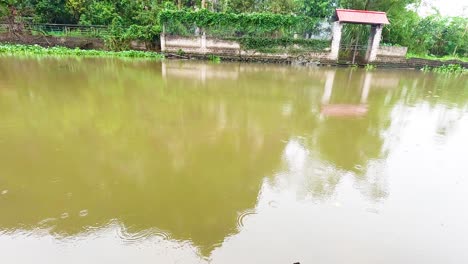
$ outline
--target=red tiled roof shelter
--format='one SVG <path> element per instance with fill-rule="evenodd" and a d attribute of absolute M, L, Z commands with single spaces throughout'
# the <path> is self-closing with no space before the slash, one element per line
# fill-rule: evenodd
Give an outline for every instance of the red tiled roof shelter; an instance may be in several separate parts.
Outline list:
<path fill-rule="evenodd" d="M 338 60 L 342 30 L 342 26 L 346 23 L 357 24 L 370 25 L 371 29 L 368 44 L 368 48 L 364 59 L 368 62 L 376 61 L 377 51 L 379 47 L 382 35 L 382 29 L 385 24 L 390 24 L 385 12 L 362 10 L 340 9 L 336 9 L 335 21 L 333 22 L 332 35 L 332 40 L 329 59 L 334 60 Z"/>
<path fill-rule="evenodd" d="M 375 25 L 390 24 L 385 12 L 375 11 L 360 10 L 342 9 L 336 9 L 336 13 L 337 21 L 341 22 L 350 23 L 366 24 Z"/>

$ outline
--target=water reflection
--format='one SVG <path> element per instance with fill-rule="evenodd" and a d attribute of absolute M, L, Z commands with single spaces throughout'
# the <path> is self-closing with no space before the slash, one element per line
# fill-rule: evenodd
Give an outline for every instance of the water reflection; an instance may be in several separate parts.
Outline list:
<path fill-rule="evenodd" d="M 453 188 L 467 185 L 467 179 L 460 174 L 466 167 L 455 154 L 466 141 L 460 135 L 467 131 L 468 95 L 466 77 L 453 78 L 407 71 L 364 71 L 355 69 L 303 68 L 254 64 L 130 61 L 93 59 L 39 59 L 3 57 L 0 66 L 0 247 L 31 249 L 43 248 L 45 253 L 36 255 L 39 259 L 52 255 L 67 258 L 67 254 L 90 256 L 96 251 L 102 253 L 117 251 L 120 261 L 153 262 L 228 262 L 259 263 L 265 261 L 266 247 L 242 256 L 234 254 L 244 249 L 236 243 L 259 246 L 273 236 L 279 240 L 290 241 L 289 236 L 296 238 L 297 248 L 274 242 L 276 254 L 270 254 L 270 263 L 291 263 L 302 260 L 341 261 L 327 254 L 307 254 L 306 244 L 334 251 L 332 243 L 319 245 L 313 234 L 341 245 L 361 235 L 367 239 L 363 246 L 376 241 L 374 228 L 380 223 L 400 223 L 393 213 L 393 203 L 404 208 L 404 203 L 392 201 L 419 189 L 399 191 L 399 175 L 407 175 L 403 168 L 432 175 L 435 183 L 440 180 L 434 173 L 420 168 L 421 145 L 436 164 L 441 164 L 458 182 Z M 333 223 L 346 217 L 355 229 L 337 228 Z M 343 239 L 334 229 L 350 233 L 350 240 Z M 441 154 L 453 157 L 450 162 L 440 160 Z M 427 213 L 413 215 L 415 220 L 425 218 Z M 370 261 L 358 254 L 352 259 Z M 458 236 L 448 236 L 459 242 L 464 241 Z M 390 255 L 383 245 L 381 255 Z M 453 230 L 460 230 L 459 222 L 455 222 Z M 307 222 L 317 217 L 324 222 Z M 368 219 L 369 212 L 380 217 Z M 417 131 L 420 137 L 409 141 Z M 427 122 L 415 126 L 415 120 Z M 406 181 L 417 183 L 419 178 Z M 460 250 L 453 255 L 460 258 Z"/>

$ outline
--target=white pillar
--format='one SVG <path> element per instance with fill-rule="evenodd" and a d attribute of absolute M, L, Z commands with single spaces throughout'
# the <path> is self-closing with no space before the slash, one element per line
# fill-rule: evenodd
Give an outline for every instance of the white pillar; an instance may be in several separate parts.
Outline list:
<path fill-rule="evenodd" d="M 162 32 L 160 35 L 160 42 L 161 48 L 161 52 L 165 52 L 166 48 L 165 35 L 165 25 L 163 25 Z"/>
<path fill-rule="evenodd" d="M 201 40 L 201 52 L 202 54 L 206 54 L 207 53 L 206 42 L 206 35 L 204 30 L 202 31 Z"/>
<path fill-rule="evenodd" d="M 383 25 L 372 25 L 370 34 L 369 38 L 368 47 L 366 54 L 366 61 L 369 62 L 375 61 L 377 55 L 377 51 L 379 47 L 381 39 L 382 33 Z"/>
<path fill-rule="evenodd" d="M 332 37 L 331 50 L 329 55 L 329 59 L 332 60 L 338 60 L 339 51 L 342 32 L 342 25 L 339 21 L 335 21 L 333 24 L 332 33 Z"/>

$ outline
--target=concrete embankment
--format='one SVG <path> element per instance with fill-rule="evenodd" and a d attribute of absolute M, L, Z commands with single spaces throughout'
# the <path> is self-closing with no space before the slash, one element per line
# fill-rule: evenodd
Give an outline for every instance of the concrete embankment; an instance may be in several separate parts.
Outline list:
<path fill-rule="evenodd" d="M 329 60 L 327 52 L 309 52 L 298 54 L 271 54 L 252 51 L 243 51 L 238 44 L 233 42 L 218 40 L 207 40 L 207 50 L 200 49 L 198 40 L 180 44 L 180 46 L 174 45 L 177 42 L 173 41 L 173 48 L 169 46 L 169 41 L 165 42 L 162 38 L 162 47 L 165 51 L 164 53 L 168 59 L 194 59 L 207 60 L 212 56 L 218 57 L 223 61 L 234 61 L 247 62 L 268 63 L 289 64 L 309 66 L 351 66 L 350 60 Z M 45 47 L 62 46 L 70 48 L 91 49 L 101 50 L 106 48 L 103 39 L 97 38 L 41 36 L 26 35 L 18 36 L 4 33 L 0 35 L 0 43 L 24 44 L 29 45 L 36 44 Z M 445 61 L 413 58 L 407 59 L 403 56 L 407 53 L 402 47 L 381 47 L 378 52 L 376 61 L 370 63 L 380 68 L 421 68 L 425 66 L 434 67 L 451 64 L 458 64 L 465 68 L 468 68 L 468 63 L 458 60 L 449 60 Z M 160 52 L 157 46 L 147 47 L 144 43 L 133 41 L 130 48 L 137 50 L 156 51 Z M 359 65 L 364 65 L 368 63 L 356 61 Z"/>

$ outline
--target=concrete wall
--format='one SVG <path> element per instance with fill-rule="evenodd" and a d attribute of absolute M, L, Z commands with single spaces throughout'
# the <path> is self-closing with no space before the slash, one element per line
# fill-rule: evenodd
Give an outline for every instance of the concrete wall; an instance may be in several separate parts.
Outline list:
<path fill-rule="evenodd" d="M 285 53 L 273 54 L 263 53 L 251 50 L 243 50 L 239 42 L 214 38 L 203 35 L 194 37 L 161 35 L 161 51 L 168 53 L 178 53 L 180 50 L 187 54 L 204 55 L 210 54 L 219 56 L 253 58 L 268 60 L 293 60 L 291 59 L 301 57 L 301 59 L 313 60 L 314 59 L 326 60 L 330 57 L 328 52 L 309 52 L 298 56 Z"/>
<path fill-rule="evenodd" d="M 377 56 L 399 57 L 406 57 L 407 52 L 408 48 L 406 47 L 388 46 L 380 46 L 377 51 Z"/>
<path fill-rule="evenodd" d="M 174 36 L 166 35 L 161 37 L 161 50 L 164 52 L 177 52 L 181 49 L 184 53 L 197 54 L 213 54 L 217 55 L 230 54 L 228 55 L 240 54 L 241 52 L 240 44 L 236 42 L 218 39 L 207 37 L 203 35 L 190 37 L 186 36 Z"/>

